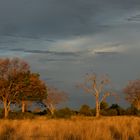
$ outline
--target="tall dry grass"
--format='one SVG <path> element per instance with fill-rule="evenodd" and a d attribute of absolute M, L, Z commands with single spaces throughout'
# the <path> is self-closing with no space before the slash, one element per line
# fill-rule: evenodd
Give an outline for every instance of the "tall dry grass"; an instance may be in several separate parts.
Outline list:
<path fill-rule="evenodd" d="M 140 140 L 140 118 L 136 117 L 106 117 L 98 119 L 93 118 L 79 117 L 74 117 L 71 119 L 66 120 L 62 119 L 48 119 L 42 118 L 44 119 L 39 118 L 34 120 L 0 120 L 0 140 Z"/>

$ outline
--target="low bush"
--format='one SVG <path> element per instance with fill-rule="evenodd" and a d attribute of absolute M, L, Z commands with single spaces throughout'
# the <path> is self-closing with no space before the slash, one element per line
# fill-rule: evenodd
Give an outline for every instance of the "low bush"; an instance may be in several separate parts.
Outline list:
<path fill-rule="evenodd" d="M 73 111 L 72 111 L 68 108 L 64 108 L 56 111 L 55 112 L 53 116 L 55 118 L 69 118 L 73 115 Z"/>
<path fill-rule="evenodd" d="M 8 119 L 34 119 L 35 117 L 35 115 L 33 113 L 29 112 L 21 113 L 23 112 L 10 112 L 8 116 Z"/>

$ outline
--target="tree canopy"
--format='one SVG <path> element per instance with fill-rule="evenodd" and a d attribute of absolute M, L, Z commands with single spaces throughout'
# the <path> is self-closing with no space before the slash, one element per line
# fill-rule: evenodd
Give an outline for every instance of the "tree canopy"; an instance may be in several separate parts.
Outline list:
<path fill-rule="evenodd" d="M 125 90 L 123 90 L 126 96 L 126 100 L 132 104 L 139 110 L 140 110 L 140 79 L 135 80 L 131 81 L 130 81 L 126 87 L 123 89 Z"/>
<path fill-rule="evenodd" d="M 18 102 L 22 100 L 33 100 L 43 98 L 45 98 L 47 90 L 45 83 L 44 83 L 40 80 L 38 75 L 34 73 L 31 73 L 29 66 L 26 62 L 18 58 L 14 58 L 10 59 L 11 58 L 7 58 L 5 59 L 0 59 L 0 99 L 3 101 L 4 105 L 5 113 L 5 117 L 7 117 L 10 109 L 10 104 L 13 103 Z"/>

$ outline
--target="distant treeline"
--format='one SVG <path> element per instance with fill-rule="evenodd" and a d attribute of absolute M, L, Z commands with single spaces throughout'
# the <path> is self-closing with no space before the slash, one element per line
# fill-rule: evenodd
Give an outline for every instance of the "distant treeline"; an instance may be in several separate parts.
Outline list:
<path fill-rule="evenodd" d="M 63 108 L 55 110 L 53 114 L 51 113 L 49 109 L 46 109 L 41 111 L 41 109 L 37 108 L 33 111 L 27 111 L 23 113 L 24 112 L 18 111 L 13 111 L 9 112 L 9 114 L 8 118 L 11 119 L 34 119 L 35 117 L 42 116 L 49 118 L 71 118 L 73 116 L 84 116 L 89 117 L 96 116 L 96 108 L 92 108 L 89 106 L 85 104 L 78 109 L 80 110 L 75 110 L 68 107 Z M 100 115 L 103 116 L 132 116 L 130 115 L 136 116 L 140 116 L 140 112 L 137 108 L 132 105 L 129 107 L 125 109 L 120 106 L 117 104 L 113 104 L 109 106 L 107 102 L 102 102 L 101 105 Z M 4 110 L 2 109 L 0 109 L 0 118 L 3 118 L 4 114 Z"/>
<path fill-rule="evenodd" d="M 95 108 L 91 108 L 87 105 L 83 105 L 81 107 L 78 111 L 73 110 L 69 108 L 57 109 L 58 105 L 64 102 L 69 100 L 68 95 L 63 91 L 57 89 L 57 88 L 50 86 L 44 81 L 40 78 L 40 74 L 32 71 L 28 63 L 23 60 L 19 58 L 7 58 L 3 59 L 0 59 L 0 101 L 3 105 L 3 109 L 1 111 L 0 116 L 7 118 L 33 118 L 37 115 L 46 115 L 50 117 L 63 118 L 63 117 L 68 118 L 73 115 L 96 116 L 96 117 L 105 116 L 128 115 L 139 115 L 140 107 L 140 79 L 129 81 L 127 85 L 121 90 L 125 95 L 125 99 L 131 104 L 130 108 L 125 109 L 121 107 L 117 104 L 113 104 L 109 106 L 106 101 L 106 98 L 112 96 L 118 100 L 119 94 L 115 93 L 110 79 L 108 75 L 96 75 L 95 73 L 87 74 L 86 75 L 83 82 L 74 86 L 81 89 L 86 93 L 90 94 L 95 100 Z M 42 113 L 38 107 L 35 112 L 28 112 L 28 105 L 34 102 L 43 102 L 45 109 Z M 21 112 L 12 112 L 11 104 L 16 104 L 20 105 Z M 85 103 L 86 104 L 86 100 Z"/>

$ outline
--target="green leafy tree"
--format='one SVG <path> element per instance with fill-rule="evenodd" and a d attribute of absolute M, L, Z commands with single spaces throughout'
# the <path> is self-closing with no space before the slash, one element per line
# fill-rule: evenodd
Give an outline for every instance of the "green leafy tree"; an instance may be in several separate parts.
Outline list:
<path fill-rule="evenodd" d="M 26 74 L 26 78 L 22 85 L 22 88 L 21 86 L 22 91 L 19 97 L 19 100 L 23 101 L 22 102 L 22 112 L 25 112 L 25 110 L 27 107 L 27 103 L 31 103 L 33 101 L 37 101 L 42 100 L 47 98 L 47 87 L 45 83 L 41 80 L 40 79 L 40 75 L 35 73 L 28 72 L 28 74 Z"/>

